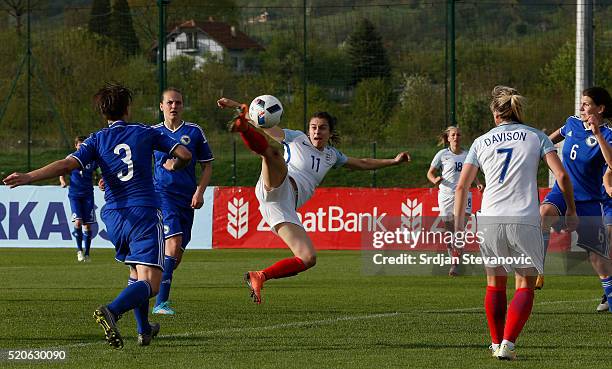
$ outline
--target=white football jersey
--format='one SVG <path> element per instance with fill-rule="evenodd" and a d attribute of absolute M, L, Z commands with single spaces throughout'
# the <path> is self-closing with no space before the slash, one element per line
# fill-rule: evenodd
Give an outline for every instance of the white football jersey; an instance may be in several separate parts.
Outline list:
<path fill-rule="evenodd" d="M 486 185 L 481 206 L 481 215 L 489 217 L 499 217 L 494 223 L 511 223 L 528 224 L 539 226 L 540 222 L 539 209 L 539 198 L 537 182 L 537 171 L 540 160 L 548 153 L 555 150 L 551 140 L 542 132 L 534 128 L 514 122 L 501 124 L 475 140 L 468 153 L 465 164 L 471 164 L 480 168 L 485 176 Z"/>
<path fill-rule="evenodd" d="M 441 170 L 442 181 L 439 183 L 439 191 L 447 194 L 453 194 L 456 188 L 464 161 L 467 156 L 467 151 L 463 150 L 458 154 L 453 153 L 448 147 L 439 151 L 432 160 L 431 167 L 433 167 Z"/>
<path fill-rule="evenodd" d="M 284 157 L 288 168 L 288 175 L 295 180 L 298 190 L 298 207 L 305 203 L 313 194 L 315 189 L 321 182 L 331 167 L 337 168 L 345 164 L 348 160 L 346 156 L 332 146 L 327 146 L 321 151 L 312 145 L 307 135 L 300 131 L 284 129 L 285 138 L 282 143 L 285 149 Z"/>

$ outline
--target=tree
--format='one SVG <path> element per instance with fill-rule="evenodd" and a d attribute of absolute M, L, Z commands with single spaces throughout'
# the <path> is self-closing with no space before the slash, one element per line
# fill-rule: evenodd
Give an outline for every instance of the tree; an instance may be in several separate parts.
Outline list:
<path fill-rule="evenodd" d="M 353 115 L 351 131 L 357 137 L 371 141 L 376 141 L 384 138 L 386 129 L 389 123 L 389 118 L 391 117 L 395 103 L 395 98 L 389 79 L 375 78 L 370 78 L 360 81 L 355 89 L 355 94 L 352 106 L 353 108 Z"/>
<path fill-rule="evenodd" d="M 28 13 L 27 4 L 27 0 L 2 0 L 2 8 L 11 16 L 15 18 L 16 24 L 16 31 L 18 36 L 21 36 L 22 20 L 22 16 Z M 42 2 L 41 0 L 36 1 L 32 0 L 30 2 L 30 11 L 40 6 Z"/>
<path fill-rule="evenodd" d="M 111 26 L 110 37 L 129 55 L 134 55 L 138 53 L 139 49 L 139 41 L 134 30 L 130 6 L 126 0 L 114 0 L 112 10 L 110 22 Z"/>
<path fill-rule="evenodd" d="M 111 9 L 110 0 L 94 0 L 92 4 L 91 12 L 89 21 L 88 25 L 88 29 L 90 32 L 109 37 L 111 28 L 109 27 L 110 23 L 111 15 Z"/>
<path fill-rule="evenodd" d="M 391 68 L 389 60 L 381 38 L 374 26 L 369 20 L 364 18 L 357 27 L 355 31 L 349 36 L 348 43 L 348 53 L 350 57 L 352 69 L 352 84 L 355 85 L 364 79 L 375 78 L 389 79 L 391 75 Z"/>

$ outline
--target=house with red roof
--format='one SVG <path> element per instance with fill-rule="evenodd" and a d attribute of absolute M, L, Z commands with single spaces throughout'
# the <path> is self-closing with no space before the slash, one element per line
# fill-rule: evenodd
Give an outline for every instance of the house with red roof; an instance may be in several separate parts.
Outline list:
<path fill-rule="evenodd" d="M 262 46 L 247 35 L 228 23 L 212 21 L 201 21 L 189 20 L 171 28 L 166 37 L 166 60 L 170 61 L 180 55 L 194 57 L 196 69 L 209 61 L 230 62 L 238 72 L 246 69 L 245 59 L 247 52 L 259 52 L 265 50 Z M 154 45 L 152 52 L 157 53 L 157 44 Z"/>

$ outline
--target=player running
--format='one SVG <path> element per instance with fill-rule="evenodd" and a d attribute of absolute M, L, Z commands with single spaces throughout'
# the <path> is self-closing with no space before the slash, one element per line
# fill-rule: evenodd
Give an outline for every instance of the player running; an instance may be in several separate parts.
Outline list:
<path fill-rule="evenodd" d="M 576 211 L 581 220 L 577 230 L 578 236 L 577 245 L 587 251 L 592 267 L 599 276 L 609 310 L 612 299 L 612 266 L 610 245 L 605 236 L 606 232 L 602 219 L 602 202 L 607 220 L 612 216 L 612 207 L 608 206 L 608 195 L 605 190 L 602 177 L 607 167 L 612 167 L 612 147 L 608 144 L 612 142 L 612 130 L 604 125 L 604 119 L 612 118 L 612 98 L 606 89 L 599 87 L 591 87 L 583 91 L 581 101 L 580 116 L 572 116 L 567 119 L 564 125 L 549 136 L 553 143 L 565 140 L 562 153 L 563 161 L 575 190 Z M 544 220 L 543 227 L 545 244 L 548 243 L 550 227 L 556 224 L 559 216 L 564 214 L 566 208 L 564 199 L 559 190 L 557 182 L 545 198 L 539 210 Z M 603 300 L 599 307 L 604 304 Z"/>
<path fill-rule="evenodd" d="M 97 169 L 97 165 L 94 161 L 82 169 L 78 168 L 70 172 L 70 184 L 68 194 L 72 212 L 72 220 L 74 224 L 74 229 L 72 234 L 76 241 L 77 247 L 77 262 L 90 262 L 90 248 L 92 239 L 91 224 L 96 223 L 93 187 L 93 176 Z M 75 139 L 75 149 L 78 150 L 87 137 L 78 135 Z M 59 178 L 61 188 L 68 187 L 63 174 Z M 83 241 L 85 244 L 85 249 L 83 253 Z"/>
<path fill-rule="evenodd" d="M 446 229 L 451 232 L 454 228 L 453 217 L 455 190 L 467 152 L 460 146 L 461 138 L 461 133 L 458 127 L 454 126 L 448 126 L 440 136 L 440 145 L 446 146 L 434 156 L 427 174 L 428 179 L 434 186 L 439 188 L 438 195 L 438 204 L 439 214 L 444 221 Z M 449 255 L 455 260 L 461 257 L 460 249 L 454 248 L 452 244 L 448 244 L 448 249 Z M 472 196 L 470 191 L 468 195 L 467 205 L 465 209 L 466 217 L 466 223 L 472 212 Z M 458 265 L 453 263 L 448 273 L 451 277 L 458 275 Z M 477 178 L 474 181 L 479 191 L 483 191 L 484 187 Z M 439 170 L 441 175 L 436 175 Z"/>
<path fill-rule="evenodd" d="M 174 315 L 175 313 L 168 300 L 174 271 L 180 263 L 185 249 L 191 239 L 191 233 L 194 217 L 194 209 L 200 209 L 204 202 L 203 196 L 212 174 L 212 167 L 211 163 L 214 159 L 203 131 L 198 124 L 182 121 L 183 103 L 182 92 L 175 88 L 168 88 L 163 92 L 160 107 L 164 115 L 164 122 L 152 127 L 166 136 L 170 136 L 187 147 L 194 158 L 186 168 L 180 171 L 169 171 L 163 166 L 170 157 L 166 152 L 155 151 L 155 163 L 154 180 L 155 188 L 160 197 L 163 219 L 165 243 L 164 269 L 159 293 L 152 314 Z M 195 166 L 196 161 L 200 164 L 202 171 L 199 181 L 196 182 Z"/>
<path fill-rule="evenodd" d="M 568 228 L 572 229 L 576 223 L 572 184 L 559 159 L 551 141 L 543 132 L 523 124 L 523 109 L 524 99 L 515 89 L 503 86 L 498 86 L 493 89 L 490 107 L 497 126 L 475 140 L 466 158 L 457 188 L 454 212 L 456 232 L 463 231 L 468 190 L 479 168 L 484 174 L 487 187 L 484 192 L 480 214 L 477 218 L 478 232 L 482 232 L 483 241 L 480 247 L 483 258 L 495 261 L 502 258 L 513 257 L 517 262 L 511 264 L 496 262 L 486 262 L 487 285 L 485 299 L 485 308 L 491 339 L 493 356 L 501 360 L 512 360 L 516 359 L 515 342 L 530 315 L 534 298 L 534 287 L 538 273 L 543 274 L 545 250 L 540 225 L 537 173 L 540 158 L 546 163 L 559 183 L 558 187 L 567 205 L 566 217 Z M 515 274 L 516 290 L 508 308 L 506 295 L 507 273 L 513 270 Z"/>
<path fill-rule="evenodd" d="M 296 210 L 312 197 L 316 188 L 330 169 L 344 166 L 350 169 L 361 170 L 372 170 L 408 162 L 411 157 L 405 152 L 401 152 L 393 159 L 352 158 L 346 156 L 330 144 L 337 142 L 336 119 L 326 112 L 320 112 L 313 115 L 309 122 L 308 135 L 302 132 L 276 127 L 260 130 L 251 125 L 247 118 L 247 106 L 226 98 L 221 98 L 216 102 L 220 108 L 239 108 L 243 111 L 230 127 L 232 132 L 239 132 L 246 146 L 262 158 L 262 170 L 255 191 L 260 204 L 260 211 L 263 218 L 292 251 L 294 257 L 283 259 L 262 270 L 246 272 L 245 278 L 255 303 L 261 303 L 261 290 L 265 281 L 293 276 L 314 266 L 316 262 L 316 251 L 299 218 Z M 280 150 L 277 143 L 281 143 L 285 148 L 284 157 Z M 271 144 L 267 141 L 266 134 L 274 140 Z"/>
<path fill-rule="evenodd" d="M 130 276 L 127 287 L 109 304 L 100 306 L 94 313 L 94 318 L 104 329 L 106 341 L 115 349 L 123 348 L 123 340 L 117 327 L 117 320 L 126 312 L 133 309 L 138 329 L 138 343 L 143 346 L 149 345 L 152 339 L 159 331 L 159 324 L 148 324 L 149 299 L 157 294 L 161 280 L 164 250 L 161 214 L 157 197 L 154 191 L 151 166 L 154 149 L 166 152 L 177 158 L 164 163 L 167 170 L 177 170 L 186 166 L 192 158 L 189 150 L 171 138 L 146 125 L 127 122 L 132 96 L 128 89 L 118 84 L 107 84 L 94 95 L 96 107 L 108 121 L 108 127 L 94 133 L 82 143 L 79 149 L 68 157 L 28 173 L 13 173 L 4 179 L 4 183 L 12 187 L 58 176 L 79 168 L 83 168 L 95 161 L 101 169 L 105 187 L 105 205 L 101 212 L 102 220 L 106 224 L 109 237 L 116 249 L 116 259 L 130 266 Z"/>

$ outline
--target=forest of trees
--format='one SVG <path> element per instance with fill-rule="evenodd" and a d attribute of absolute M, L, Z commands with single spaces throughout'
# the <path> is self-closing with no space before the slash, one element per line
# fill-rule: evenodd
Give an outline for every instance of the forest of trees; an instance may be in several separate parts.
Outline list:
<path fill-rule="evenodd" d="M 336 1 L 332 7 L 324 0 L 308 1 L 306 64 L 303 51 L 303 1 L 173 0 L 168 8 L 168 25 L 191 19 L 224 21 L 234 25 L 261 44 L 266 50 L 249 55 L 250 71 L 237 73 L 230 62 L 210 62 L 197 69 L 190 57 L 180 57 L 168 63 L 168 84 L 185 90 L 186 118 L 204 124 L 209 132 L 221 131 L 229 116 L 215 107 L 214 100 L 223 94 L 246 102 L 262 93 L 277 95 L 285 105 L 284 125 L 295 128 L 303 127 L 304 74 L 307 82 L 308 113 L 325 109 L 338 116 L 344 145 L 359 145 L 374 141 L 391 144 L 433 142 L 435 136 L 448 122 L 448 69 L 446 63 L 446 1 L 399 1 L 381 6 L 365 1 Z M 136 95 L 132 118 L 153 124 L 157 118 L 157 76 L 152 49 L 157 39 L 158 16 L 156 2 L 141 0 L 85 0 L 66 2 L 60 9 L 55 2 L 30 0 L 35 6 L 32 13 L 32 117 L 34 144 L 60 148 L 63 137 L 96 130 L 102 123 L 91 107 L 91 95 L 107 80 L 121 81 L 133 89 Z M 493 85 L 507 84 L 515 87 L 529 98 L 528 117 L 535 127 L 557 128 L 573 110 L 574 79 L 575 5 L 551 1 L 513 1 L 498 2 L 463 1 L 456 3 L 457 121 L 469 138 L 479 134 L 491 125 L 488 98 Z M 25 123 L 25 73 L 16 79 L 26 51 L 23 13 L 18 20 L 9 7 L 20 0 L 0 0 L 2 18 L 6 20 L 0 28 L 0 84 L 3 92 L 0 98 L 0 148 L 6 150 L 19 149 L 14 137 L 22 137 Z M 612 27 L 605 22 L 612 13 L 608 4 L 598 2 L 595 12 L 595 82 L 607 88 L 612 80 L 612 66 L 606 57 L 612 44 Z M 269 14 L 267 22 L 255 22 L 250 19 L 265 12 Z"/>

